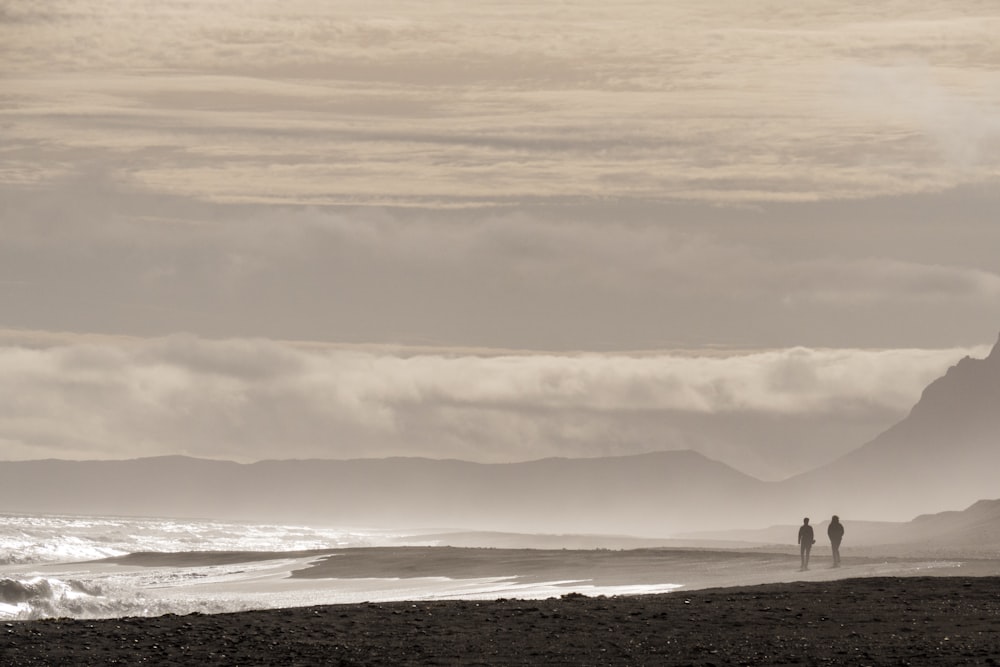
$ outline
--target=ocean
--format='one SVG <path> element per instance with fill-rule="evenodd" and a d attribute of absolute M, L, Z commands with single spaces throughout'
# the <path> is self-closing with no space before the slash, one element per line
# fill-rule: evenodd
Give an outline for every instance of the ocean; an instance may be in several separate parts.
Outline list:
<path fill-rule="evenodd" d="M 192 519 L 97 516 L 0 514 L 0 620 L 21 620 L 51 617 L 89 618 L 223 612 L 320 604 L 439 599 L 545 598 L 573 591 L 589 595 L 664 592 L 678 587 L 669 582 L 605 586 L 574 580 L 524 581 L 516 577 L 292 578 L 290 573 L 310 568 L 323 554 L 300 552 L 361 547 L 435 546 L 437 541 L 417 533 L 357 528 L 333 528 Z M 131 554 L 146 554 L 146 564 L 106 561 Z"/>
<path fill-rule="evenodd" d="M 843 577 L 941 575 L 972 573 L 998 575 L 1000 561 L 970 558 L 902 557 L 848 550 L 843 568 L 831 568 L 824 550 L 814 552 L 814 567 L 801 573 L 795 544 L 736 548 L 651 544 L 620 536 L 532 535 L 462 532 L 431 532 L 148 517 L 0 514 L 0 622 L 55 617 L 90 618 L 224 612 L 329 604 L 453 599 L 484 600 L 503 598 L 539 599 L 575 593 L 589 596 L 642 594 L 787 581 L 829 580 Z"/>

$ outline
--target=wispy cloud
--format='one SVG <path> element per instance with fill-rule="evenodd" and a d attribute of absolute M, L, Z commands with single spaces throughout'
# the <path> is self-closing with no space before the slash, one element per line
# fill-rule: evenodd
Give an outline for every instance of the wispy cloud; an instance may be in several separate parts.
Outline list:
<path fill-rule="evenodd" d="M 600 3 L 579 3 L 564 11 L 537 5 L 467 4 L 440 0 L 411 7 L 403 3 L 363 4 L 224 2 L 211 4 L 55 3 L 40 11 L 10 10 L 0 33 L 8 46 L 10 83 L 2 116 L 15 147 L 44 141 L 43 161 L 69 163 L 82 151 L 100 155 L 151 188 L 226 202 L 454 206 L 528 198 L 632 197 L 718 201 L 803 201 L 937 190 L 988 177 L 998 164 L 988 149 L 1000 104 L 993 39 L 1000 18 L 976 4 L 952 4 L 950 13 L 912 6 L 889 18 L 874 7 L 812 2 L 808 13 L 729 2 L 707 8 L 691 3 L 638 3 L 610 10 Z M 898 62 L 927 62 L 927 80 L 946 78 L 948 92 L 899 73 Z"/>
<path fill-rule="evenodd" d="M 924 139 L 928 150 L 934 151 L 945 166 L 959 172 L 962 178 L 982 178 L 982 166 L 996 167 L 994 156 L 1000 146 L 1000 120 L 996 114 L 995 101 L 1000 92 L 1000 75 L 985 75 L 978 77 L 959 67 L 934 69 L 928 61 L 909 58 L 890 64 L 879 65 L 854 63 L 844 69 L 845 104 L 865 113 L 875 121 L 895 126 L 897 137 L 906 132 Z M 978 80 L 976 88 L 969 85 L 973 79 Z"/>
<path fill-rule="evenodd" d="M 766 449 L 778 415 L 807 432 L 821 420 L 833 449 L 900 414 L 926 382 L 966 346 L 993 332 L 1000 317 L 997 208 L 1000 12 L 989 2 L 957 0 L 944 7 L 901 3 L 890 12 L 873 3 L 631 2 L 517 3 L 222 0 L 210 3 L 71 0 L 33 3 L 0 1 L 0 37 L 4 62 L 0 92 L 0 308 L 4 326 L 69 333 L 65 339 L 0 349 L 1 455 L 116 455 L 176 451 L 256 459 L 280 449 L 294 455 L 432 454 L 496 460 L 562 453 L 621 453 L 681 443 L 749 464 L 771 450 L 775 471 L 796 452 Z M 659 350 L 716 346 L 772 352 L 683 356 Z M 330 350 L 277 343 L 273 339 L 361 345 Z M 139 337 L 140 343 L 77 338 L 82 332 Z M 480 347 L 541 351 L 480 355 Z M 411 345 L 405 355 L 365 346 Z"/>

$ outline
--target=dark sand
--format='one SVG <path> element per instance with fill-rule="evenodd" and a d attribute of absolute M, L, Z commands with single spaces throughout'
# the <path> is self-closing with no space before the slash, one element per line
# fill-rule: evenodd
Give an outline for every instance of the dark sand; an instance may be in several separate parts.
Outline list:
<path fill-rule="evenodd" d="M 593 598 L 571 595 L 543 600 L 405 602 L 312 607 L 227 614 L 93 620 L 52 620 L 4 623 L 0 628 L 0 665 L 16 665 L 687 665 L 983 665 L 1000 663 L 1000 577 L 926 577 L 916 576 L 785 583 L 640 596 Z"/>

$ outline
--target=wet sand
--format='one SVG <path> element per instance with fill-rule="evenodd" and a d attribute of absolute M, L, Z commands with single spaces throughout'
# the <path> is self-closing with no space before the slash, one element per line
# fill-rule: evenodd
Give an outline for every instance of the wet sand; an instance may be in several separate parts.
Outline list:
<path fill-rule="evenodd" d="M 95 561 L 99 564 L 126 567 L 197 567 L 276 560 L 288 561 L 290 568 L 281 574 L 288 582 L 315 586 L 346 585 L 359 580 L 441 578 L 456 580 L 503 580 L 527 589 L 538 584 L 553 584 L 570 592 L 588 589 L 674 585 L 686 590 L 796 581 L 819 581 L 844 578 L 877 576 L 1000 575 L 1000 560 L 932 556 L 913 558 L 882 554 L 844 555 L 842 568 L 833 569 L 829 557 L 815 552 L 808 572 L 799 571 L 799 556 L 796 550 L 654 548 L 617 550 L 603 549 L 513 549 L 405 546 L 331 549 L 294 552 L 211 552 L 141 553 Z"/>
<path fill-rule="evenodd" d="M 445 547 L 376 547 L 332 550 L 291 574 L 296 579 L 407 577 L 446 577 L 455 578 L 505 577 L 526 584 L 564 580 L 571 589 L 582 584 L 598 587 L 675 584 L 687 590 L 799 580 L 812 581 L 864 576 L 961 574 L 1000 575 L 1000 561 L 979 559 L 907 558 L 895 556 L 848 556 L 843 558 L 841 568 L 831 568 L 831 559 L 815 553 L 808 571 L 799 571 L 800 558 L 798 553 L 767 550 L 701 549 L 660 548 L 620 550 L 496 549 Z"/>

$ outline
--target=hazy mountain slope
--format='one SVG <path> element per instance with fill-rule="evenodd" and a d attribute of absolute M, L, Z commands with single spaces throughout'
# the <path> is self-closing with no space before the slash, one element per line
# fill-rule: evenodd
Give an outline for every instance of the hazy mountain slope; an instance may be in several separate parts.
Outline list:
<path fill-rule="evenodd" d="M 994 551 L 993 557 L 1000 546 L 1000 500 L 980 500 L 963 511 L 952 511 L 920 516 L 909 523 L 905 536 L 908 541 L 930 541 L 943 547 L 950 546 L 988 548 Z"/>
<path fill-rule="evenodd" d="M 963 510 L 943 512 L 919 516 L 907 522 L 875 522 L 854 520 L 849 517 L 842 519 L 846 529 L 844 545 L 847 550 L 877 546 L 894 547 L 885 552 L 894 552 L 898 555 L 911 555 L 933 553 L 945 555 L 951 552 L 965 555 L 974 554 L 993 558 L 1000 549 L 1000 500 L 982 500 Z M 679 535 L 683 539 L 737 541 L 751 544 L 790 545 L 795 543 L 798 525 L 787 524 L 760 529 L 705 531 Z M 814 524 L 819 546 L 826 548 L 828 544 L 826 534 L 829 518 L 815 517 Z"/>
<path fill-rule="evenodd" d="M 745 522 L 757 515 L 757 507 L 766 501 L 767 484 L 692 452 L 683 451 L 594 459 L 550 459 L 514 464 L 480 464 L 458 461 L 409 458 L 347 460 L 266 461 L 248 465 L 175 457 L 114 461 L 54 461 L 6 462 L 0 465 L 0 507 L 13 512 L 49 512 L 216 517 L 266 521 L 318 522 L 344 526 L 427 527 L 563 532 L 592 532 L 659 536 L 686 529 L 717 528 Z"/>
<path fill-rule="evenodd" d="M 875 519 L 900 520 L 945 508 L 966 506 L 980 499 L 1000 497 L 1000 379 L 1000 345 L 1000 340 L 986 359 L 965 358 L 925 389 L 920 399 L 907 417 L 859 449 L 827 465 L 792 478 L 778 485 L 783 493 L 805 513 L 812 511 L 828 517 L 832 513 Z"/>

